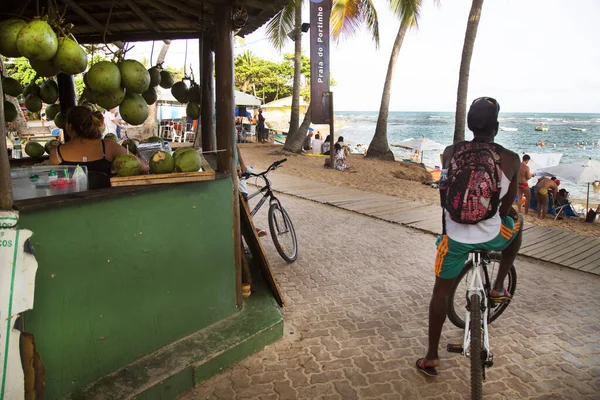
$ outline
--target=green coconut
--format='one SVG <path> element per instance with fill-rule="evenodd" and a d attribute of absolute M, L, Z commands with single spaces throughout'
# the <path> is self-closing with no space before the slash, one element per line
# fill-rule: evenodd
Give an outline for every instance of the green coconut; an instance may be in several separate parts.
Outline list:
<path fill-rule="evenodd" d="M 41 98 L 44 103 L 51 104 L 55 103 L 58 99 L 59 96 L 57 83 L 53 80 L 47 80 L 41 85 L 40 89 L 40 93 L 39 97 Z"/>
<path fill-rule="evenodd" d="M 95 104 L 96 102 L 96 98 L 93 92 L 89 87 L 85 87 L 82 93 L 81 97 L 91 103 Z"/>
<path fill-rule="evenodd" d="M 193 82 L 190 88 L 189 87 L 188 98 L 189 102 L 191 102 L 200 103 L 201 99 L 201 93 L 200 86 L 194 83 Z"/>
<path fill-rule="evenodd" d="M 148 117 L 148 106 L 146 102 L 142 96 L 138 94 L 134 93 L 127 92 L 123 100 L 120 105 L 119 111 L 123 120 L 129 124 L 134 125 L 139 125 L 145 122 Z"/>
<path fill-rule="evenodd" d="M 129 92 L 140 94 L 149 89 L 151 77 L 149 73 L 145 67 L 139 62 L 135 60 L 125 60 L 118 66 L 121 74 L 121 82 L 123 87 Z"/>
<path fill-rule="evenodd" d="M 201 164 L 201 158 L 199 154 L 195 151 L 186 151 L 179 154 L 175 159 L 175 170 L 178 172 L 196 172 L 200 170 Z"/>
<path fill-rule="evenodd" d="M 125 90 L 122 88 L 117 89 L 117 90 L 109 92 L 93 92 L 94 103 L 97 104 L 103 108 L 109 110 L 117 106 L 122 102 L 125 97 Z"/>
<path fill-rule="evenodd" d="M 29 59 L 40 60 L 51 60 L 56 54 L 58 47 L 58 38 L 51 26 L 46 22 L 42 20 L 33 20 L 21 29 L 17 37 L 16 44 L 18 51 L 25 57 Z"/>
<path fill-rule="evenodd" d="M 23 89 L 21 85 L 16 79 L 8 77 L 4 77 L 3 79 L 2 77 L 2 86 L 4 93 L 10 96 L 15 97 L 19 96 L 22 93 Z"/>
<path fill-rule="evenodd" d="M 65 129 L 65 119 L 63 116 L 62 112 L 58 112 L 55 116 L 54 119 L 54 123 L 57 127 L 61 129 Z"/>
<path fill-rule="evenodd" d="M 149 87 L 148 90 L 143 93 L 142 92 L 142 96 L 148 105 L 152 105 L 153 104 L 157 101 L 158 97 L 158 95 L 155 88 L 153 87 Z"/>
<path fill-rule="evenodd" d="M 161 81 L 161 77 L 160 70 L 156 66 L 149 69 L 148 70 L 150 77 L 150 87 L 155 87 L 159 85 Z"/>
<path fill-rule="evenodd" d="M 171 93 L 179 103 L 187 103 L 188 101 L 188 89 L 186 84 L 182 81 L 175 83 L 171 88 Z"/>
<path fill-rule="evenodd" d="M 47 142 L 46 142 L 44 146 L 45 152 L 49 155 L 52 149 L 60 144 L 58 140 L 54 139 L 52 139 Z"/>
<path fill-rule="evenodd" d="M 77 42 L 69 38 L 63 37 L 58 39 L 58 49 L 52 61 L 54 65 L 64 73 L 70 75 L 80 74 L 86 70 L 88 62 L 87 55 L 85 52 Z"/>
<path fill-rule="evenodd" d="M 87 74 L 88 86 L 96 93 L 107 93 L 114 92 L 121 89 L 121 74 L 117 65 L 109 61 L 101 61 L 93 65 L 92 65 Z"/>
<path fill-rule="evenodd" d="M 54 65 L 53 60 L 47 60 L 43 61 L 39 60 L 29 60 L 31 67 L 36 71 L 39 76 L 46 77 L 52 77 L 58 75 L 61 69 Z"/>
<path fill-rule="evenodd" d="M 118 142 L 118 138 L 116 134 L 112 133 L 109 133 L 104 136 L 105 141 L 106 140 L 110 140 L 116 142 Z"/>
<path fill-rule="evenodd" d="M 47 120 L 53 120 L 55 117 L 60 111 L 60 105 L 58 104 L 51 104 L 46 107 L 45 112 Z"/>
<path fill-rule="evenodd" d="M 33 141 L 29 141 L 26 145 L 24 150 L 27 155 L 32 158 L 39 158 L 43 156 L 45 152 L 45 148 L 40 143 Z"/>
<path fill-rule="evenodd" d="M 156 174 L 160 174 L 173 173 L 175 166 L 175 162 L 172 155 L 166 152 L 162 151 L 158 151 L 151 157 L 149 165 L 150 172 Z"/>
<path fill-rule="evenodd" d="M 13 103 L 7 100 L 4 100 L 4 117 L 6 122 L 13 122 L 17 117 L 17 110 Z"/>
<path fill-rule="evenodd" d="M 135 140 L 133 139 L 126 139 L 120 144 L 127 149 L 128 149 L 129 153 L 133 154 L 137 154 L 137 144 Z"/>
<path fill-rule="evenodd" d="M 113 161 L 113 167 L 118 176 L 124 177 L 129 176 L 134 176 L 139 174 L 141 169 L 141 164 L 137 157 L 131 154 L 124 154 L 116 157 Z"/>
<path fill-rule="evenodd" d="M 29 83 L 24 89 L 23 92 L 23 96 L 26 97 L 31 94 L 38 96 L 40 95 L 40 88 L 37 84 L 33 83 Z"/>
<path fill-rule="evenodd" d="M 174 151 L 173 156 L 175 159 L 179 157 L 182 154 L 188 151 L 194 151 L 196 150 L 192 147 L 179 147 Z"/>
<path fill-rule="evenodd" d="M 187 104 L 186 109 L 186 113 L 187 117 L 193 120 L 197 120 L 200 116 L 200 107 L 197 103 L 193 102 L 191 102 Z"/>
<path fill-rule="evenodd" d="M 144 141 L 147 143 L 162 143 L 163 141 L 163 139 L 157 136 L 151 136 Z"/>
<path fill-rule="evenodd" d="M 161 78 L 160 82 L 160 85 L 162 88 L 169 89 L 173 86 L 174 82 L 172 75 L 167 71 L 161 71 L 160 74 Z"/>
<path fill-rule="evenodd" d="M 1 54 L 7 57 L 21 57 L 22 55 L 17 48 L 17 38 L 19 33 L 28 23 L 19 19 L 10 19 L 0 22 L 0 54 Z"/>
<path fill-rule="evenodd" d="M 29 111 L 34 112 L 38 112 L 41 110 L 42 106 L 42 99 L 38 96 L 33 94 L 29 94 L 25 99 L 25 106 Z"/>

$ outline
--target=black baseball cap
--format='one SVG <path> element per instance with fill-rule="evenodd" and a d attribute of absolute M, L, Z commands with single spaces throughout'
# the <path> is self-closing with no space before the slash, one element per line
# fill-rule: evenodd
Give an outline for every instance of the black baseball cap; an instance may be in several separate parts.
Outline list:
<path fill-rule="evenodd" d="M 497 128 L 498 116 L 500 109 L 499 103 L 494 99 L 490 97 L 481 97 L 474 100 L 469 110 L 467 120 L 468 128 L 474 132 L 484 132 L 488 133 L 493 131 Z"/>

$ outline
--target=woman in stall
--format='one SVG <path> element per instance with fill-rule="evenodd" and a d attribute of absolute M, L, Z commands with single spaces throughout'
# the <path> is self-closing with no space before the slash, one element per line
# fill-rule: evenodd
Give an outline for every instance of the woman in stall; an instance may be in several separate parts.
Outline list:
<path fill-rule="evenodd" d="M 96 189 L 110 186 L 110 177 L 112 173 L 112 162 L 118 155 L 127 154 L 126 148 L 111 140 L 103 140 L 102 135 L 105 129 L 103 114 L 84 106 L 75 106 L 68 111 L 65 131 L 71 141 L 54 148 L 50 154 L 50 164 L 57 165 L 86 166 L 88 171 L 89 189 Z M 141 172 L 144 173 L 148 171 L 148 165 L 140 158 Z"/>

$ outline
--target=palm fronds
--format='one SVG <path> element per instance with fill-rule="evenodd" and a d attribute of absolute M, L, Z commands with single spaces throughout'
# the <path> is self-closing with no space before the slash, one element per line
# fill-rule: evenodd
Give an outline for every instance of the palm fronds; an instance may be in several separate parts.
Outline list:
<path fill-rule="evenodd" d="M 302 0 L 289 0 L 285 7 L 276 14 L 268 23 L 266 27 L 266 34 L 270 42 L 277 50 L 281 51 L 283 47 L 289 38 L 288 38 L 287 34 L 295 29 L 295 24 L 294 24 L 296 5 L 297 2 L 302 2 Z"/>
<path fill-rule="evenodd" d="M 418 21 L 420 16 L 420 12 L 422 4 L 422 0 L 390 0 L 390 7 L 395 14 L 399 16 L 401 23 L 406 24 L 410 27 L 418 28 Z"/>
<path fill-rule="evenodd" d="M 351 37 L 358 31 L 363 23 L 365 24 L 372 35 L 377 47 L 379 46 L 379 33 L 377 13 L 373 4 L 372 0 L 333 0 L 331 9 L 330 24 L 332 36 L 336 41 L 340 40 L 341 36 Z"/>

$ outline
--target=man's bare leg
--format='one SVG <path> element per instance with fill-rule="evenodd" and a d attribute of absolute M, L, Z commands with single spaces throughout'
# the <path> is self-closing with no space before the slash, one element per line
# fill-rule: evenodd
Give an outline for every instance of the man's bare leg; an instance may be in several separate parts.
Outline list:
<path fill-rule="evenodd" d="M 521 201 L 523 197 L 524 193 L 524 192 L 520 185 L 519 185 L 518 189 L 517 198 L 517 210 L 520 214 L 521 213 L 521 209 L 522 203 Z"/>
<path fill-rule="evenodd" d="M 524 214 L 527 215 L 529 210 L 531 198 L 531 193 L 529 189 L 530 188 L 524 188 L 523 190 L 525 198 L 525 204 L 524 202 L 525 209 Z"/>
<path fill-rule="evenodd" d="M 495 284 L 491 295 L 503 295 L 504 281 L 510 268 L 514 263 L 522 242 L 523 218 L 520 214 L 517 221 L 520 223 L 519 231 L 511 243 L 501 254 L 501 260 Z"/>
<path fill-rule="evenodd" d="M 444 279 L 436 277 L 429 309 L 429 338 L 428 351 L 425 357 L 425 367 L 437 367 L 439 364 L 439 358 L 438 351 L 441 332 L 446 318 L 447 308 L 447 300 L 455 279 Z"/>

